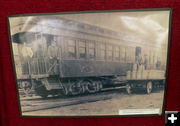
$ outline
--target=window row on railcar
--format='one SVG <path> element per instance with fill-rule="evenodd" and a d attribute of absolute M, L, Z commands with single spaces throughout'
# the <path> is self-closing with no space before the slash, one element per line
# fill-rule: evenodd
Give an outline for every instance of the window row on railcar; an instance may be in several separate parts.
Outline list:
<path fill-rule="evenodd" d="M 118 45 L 119 44 L 111 44 L 107 42 L 103 42 L 91 40 L 66 39 L 64 41 L 66 45 L 66 49 L 68 50 L 65 50 L 67 60 L 68 59 L 86 59 L 99 60 L 114 61 L 131 62 L 133 62 L 135 59 L 135 49 L 134 47 Z"/>

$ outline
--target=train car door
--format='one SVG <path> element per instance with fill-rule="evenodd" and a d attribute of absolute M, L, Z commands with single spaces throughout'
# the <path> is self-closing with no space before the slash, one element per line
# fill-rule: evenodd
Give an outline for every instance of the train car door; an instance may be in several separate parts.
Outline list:
<path fill-rule="evenodd" d="M 138 47 L 137 45 L 135 52 L 136 61 L 137 61 L 139 56 L 141 56 L 141 51 L 142 51 L 141 47 Z"/>

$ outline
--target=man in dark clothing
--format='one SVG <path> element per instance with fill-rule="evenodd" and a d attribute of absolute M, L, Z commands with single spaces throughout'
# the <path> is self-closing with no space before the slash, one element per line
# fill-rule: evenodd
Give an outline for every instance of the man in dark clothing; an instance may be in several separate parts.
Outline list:
<path fill-rule="evenodd" d="M 58 66 L 59 54 L 59 48 L 58 48 L 55 40 L 52 40 L 51 44 L 48 48 L 48 57 L 50 65 L 48 73 L 49 72 L 53 74 L 58 74 L 59 70 Z"/>
<path fill-rule="evenodd" d="M 31 47 L 30 47 L 25 43 L 24 42 L 22 49 L 21 48 L 22 57 L 22 61 L 23 61 L 22 65 L 23 71 L 22 69 L 23 74 L 29 74 L 30 70 L 29 66 L 30 68 L 29 62 L 32 57 L 33 57 L 33 53 Z"/>
<path fill-rule="evenodd" d="M 140 67 L 143 63 L 143 59 L 140 52 L 136 57 L 137 70 L 140 70 Z"/>
<path fill-rule="evenodd" d="M 144 65 L 145 69 L 148 69 L 148 57 L 146 53 L 144 56 Z"/>
<path fill-rule="evenodd" d="M 156 63 L 156 69 L 160 69 L 161 67 L 161 62 L 159 56 Z"/>

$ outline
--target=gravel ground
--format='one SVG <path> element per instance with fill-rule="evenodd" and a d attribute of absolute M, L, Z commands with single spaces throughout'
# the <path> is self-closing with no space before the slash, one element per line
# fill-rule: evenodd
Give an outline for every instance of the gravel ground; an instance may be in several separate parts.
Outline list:
<path fill-rule="evenodd" d="M 160 109 L 160 114 L 163 103 L 163 99 L 164 91 L 160 90 L 147 95 L 142 93 L 140 94 L 134 94 L 128 95 L 128 94 L 117 91 L 112 91 L 104 93 L 96 94 L 85 96 L 72 98 L 72 100 L 72 101 L 76 99 L 82 100 L 96 98 L 96 96 L 98 100 L 92 101 L 89 102 L 89 101 L 78 104 L 60 107 L 56 106 L 58 107 L 47 109 L 29 112 L 24 112 L 21 114 L 28 116 L 91 116 L 98 115 L 96 116 L 107 115 L 119 115 L 119 110 L 128 109 L 156 109 L 156 108 Z M 39 106 L 43 106 L 43 104 L 57 104 L 64 101 L 60 98 L 57 99 L 44 100 L 37 100 L 36 103 L 35 102 L 30 100 L 26 101 L 21 101 L 21 105 L 25 107 L 27 107 L 26 105 L 32 107 L 34 106 L 29 103 L 33 103 L 37 105 L 39 104 Z M 103 98 L 105 97 L 108 99 L 99 100 L 99 99 Z M 25 99 L 24 97 L 23 100 Z"/>

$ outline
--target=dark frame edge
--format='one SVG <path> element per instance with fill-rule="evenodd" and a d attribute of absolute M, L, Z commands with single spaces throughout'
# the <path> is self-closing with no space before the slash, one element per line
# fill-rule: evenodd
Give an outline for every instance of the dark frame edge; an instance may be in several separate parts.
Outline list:
<path fill-rule="evenodd" d="M 173 8 L 170 8 L 169 12 L 170 10 L 169 19 L 169 24 L 168 39 L 168 43 L 167 52 L 168 50 L 167 55 L 166 66 L 166 70 L 165 77 L 166 75 L 165 83 L 164 92 L 164 96 L 162 110 L 162 114 L 160 115 L 164 115 L 165 113 L 165 107 L 166 103 L 167 99 L 166 101 L 167 90 L 168 76 L 168 70 L 169 72 L 168 68 L 169 70 L 170 56 L 170 48 L 171 34 L 172 28 L 171 30 L 172 26 L 172 18 Z"/>
<path fill-rule="evenodd" d="M 56 12 L 52 13 L 54 12 L 48 13 L 35 13 L 23 14 L 19 14 L 9 15 L 7 16 L 8 18 L 13 17 L 28 16 L 37 16 L 52 15 L 56 15 L 63 14 L 61 15 L 66 14 L 75 14 L 90 13 L 103 13 L 107 12 L 111 13 L 116 12 L 134 12 L 149 11 L 165 11 L 172 10 L 172 8 L 144 8 L 140 9 L 129 9 L 113 10 L 95 10 L 79 11 L 68 11 L 60 12 Z"/>
<path fill-rule="evenodd" d="M 21 118 L 23 116 L 22 113 L 20 99 L 20 97 L 18 89 L 17 75 L 15 65 L 14 55 L 12 43 L 11 35 L 10 24 L 9 17 L 7 16 L 8 31 L 9 39 L 10 48 L 11 54 L 11 58 L 13 66 L 14 78 L 15 78 L 16 88 L 17 93 L 18 97 L 17 95 L 18 100 L 18 104 L 19 108 L 20 112 L 19 110 Z"/>

